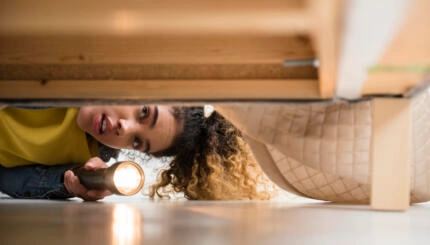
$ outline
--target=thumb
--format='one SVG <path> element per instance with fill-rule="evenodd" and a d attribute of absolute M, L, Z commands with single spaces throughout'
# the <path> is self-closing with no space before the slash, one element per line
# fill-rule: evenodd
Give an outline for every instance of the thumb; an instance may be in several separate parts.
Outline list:
<path fill-rule="evenodd" d="M 98 157 L 95 157 L 90 159 L 85 163 L 84 168 L 87 169 L 91 169 L 106 168 L 108 167 L 106 163 Z"/>

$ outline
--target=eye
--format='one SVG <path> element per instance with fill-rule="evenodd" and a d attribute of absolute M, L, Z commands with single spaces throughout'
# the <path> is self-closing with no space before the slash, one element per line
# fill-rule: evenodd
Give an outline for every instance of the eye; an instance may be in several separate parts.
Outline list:
<path fill-rule="evenodd" d="M 137 150 L 141 148 L 142 142 L 138 137 L 135 137 L 132 144 L 133 149 L 136 149 Z"/>
<path fill-rule="evenodd" d="M 145 119 L 149 116 L 149 107 L 145 106 L 143 106 L 139 115 L 139 120 L 141 121 Z"/>

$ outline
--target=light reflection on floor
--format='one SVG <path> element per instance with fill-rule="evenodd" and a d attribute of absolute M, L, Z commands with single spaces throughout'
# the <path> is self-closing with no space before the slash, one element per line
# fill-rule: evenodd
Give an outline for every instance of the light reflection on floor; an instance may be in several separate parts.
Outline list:
<path fill-rule="evenodd" d="M 430 203 L 415 205 L 407 212 L 382 212 L 370 211 L 367 206 L 350 206 L 321 203 L 293 204 L 286 202 L 247 202 L 151 201 L 145 198 L 123 199 L 109 199 L 103 202 L 94 203 L 76 201 L 45 201 L 17 200 L 2 198 L 0 202 L 0 244 L 175 244 L 335 244 L 430 244 Z"/>

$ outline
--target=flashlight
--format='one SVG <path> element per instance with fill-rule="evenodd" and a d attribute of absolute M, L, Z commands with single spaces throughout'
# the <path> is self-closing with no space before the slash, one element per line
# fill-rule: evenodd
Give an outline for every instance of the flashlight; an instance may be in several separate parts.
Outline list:
<path fill-rule="evenodd" d="M 123 195 L 133 195 L 137 193 L 143 186 L 144 182 L 144 173 L 141 167 L 137 163 L 130 161 L 124 161 L 115 163 L 108 168 L 104 168 L 91 170 L 80 167 L 73 170 L 74 174 L 79 178 L 81 184 L 90 189 L 97 189 L 102 190 L 106 189 L 116 194 Z"/>

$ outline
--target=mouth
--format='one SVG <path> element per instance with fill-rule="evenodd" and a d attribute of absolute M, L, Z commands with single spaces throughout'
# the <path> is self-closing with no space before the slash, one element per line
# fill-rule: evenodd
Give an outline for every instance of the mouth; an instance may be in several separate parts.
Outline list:
<path fill-rule="evenodd" d="M 93 124 L 93 129 L 96 134 L 101 135 L 108 131 L 109 129 L 109 124 L 107 116 L 105 114 L 101 114 L 96 117 L 95 118 Z"/>
<path fill-rule="evenodd" d="M 107 123 L 106 116 L 105 114 L 102 114 L 102 116 L 101 120 L 99 124 L 99 127 L 98 131 L 100 135 L 104 133 L 107 127 Z"/>

